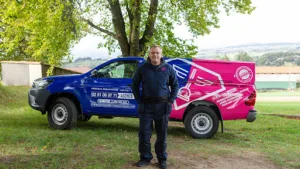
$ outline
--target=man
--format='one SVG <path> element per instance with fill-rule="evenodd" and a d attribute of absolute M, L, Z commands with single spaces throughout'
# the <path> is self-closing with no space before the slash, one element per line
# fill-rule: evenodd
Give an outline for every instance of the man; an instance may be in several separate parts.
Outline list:
<path fill-rule="evenodd" d="M 167 156 L 166 150 L 167 146 L 166 143 L 168 124 L 168 118 L 170 113 L 172 109 L 172 105 L 177 95 L 178 89 L 178 81 L 175 72 L 172 67 L 167 63 L 166 63 L 162 57 L 162 51 L 161 46 L 155 45 L 150 48 L 149 57 L 147 58 L 147 62 L 137 69 L 133 77 L 132 90 L 136 100 L 139 106 L 138 108 L 139 114 L 139 143 L 140 161 L 136 162 L 138 167 L 149 165 L 153 157 L 151 151 L 151 146 L 150 139 L 152 134 L 153 124 L 153 120 L 155 124 L 155 128 L 157 135 L 157 139 L 155 145 L 155 150 L 159 164 L 161 169 L 167 168 L 167 162 L 166 164 Z M 140 95 L 139 87 L 142 82 L 142 95 Z"/>

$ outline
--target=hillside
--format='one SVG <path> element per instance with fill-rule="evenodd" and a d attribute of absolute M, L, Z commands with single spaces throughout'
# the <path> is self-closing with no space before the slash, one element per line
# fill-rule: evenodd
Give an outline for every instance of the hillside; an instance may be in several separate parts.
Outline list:
<path fill-rule="evenodd" d="M 78 61 L 70 63 L 65 64 L 63 67 L 66 68 L 74 68 L 83 67 L 87 67 L 91 69 L 105 62 L 105 60 L 86 60 L 82 61 Z"/>
<path fill-rule="evenodd" d="M 230 46 L 222 48 L 206 49 L 200 49 L 196 57 L 194 58 L 209 59 L 217 59 L 218 56 L 228 56 L 229 60 L 234 60 L 234 58 L 237 54 L 241 52 L 245 52 L 251 57 L 253 57 L 255 62 L 260 66 L 281 66 L 288 62 L 300 66 L 300 43 L 270 43 L 268 44 L 251 44 L 235 46 Z M 106 61 L 102 59 L 93 59 L 90 57 L 81 57 L 83 58 L 78 58 L 71 63 L 66 63 L 63 67 L 67 68 L 86 67 L 93 68 L 98 65 Z M 112 59 L 108 57 L 107 60 Z"/>
<path fill-rule="evenodd" d="M 300 53 L 300 43 L 270 43 L 266 44 L 250 44 L 235 46 L 230 46 L 222 48 L 202 49 L 198 51 L 197 58 L 212 59 L 219 55 L 227 55 L 231 58 L 232 57 L 240 52 L 247 52 L 250 56 L 255 57 L 259 57 L 265 54 L 270 53 L 288 52 L 289 53 Z"/>

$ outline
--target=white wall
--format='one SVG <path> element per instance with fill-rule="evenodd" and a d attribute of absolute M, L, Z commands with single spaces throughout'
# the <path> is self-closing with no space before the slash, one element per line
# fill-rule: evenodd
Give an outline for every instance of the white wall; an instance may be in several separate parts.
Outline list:
<path fill-rule="evenodd" d="M 8 86 L 12 85 L 15 86 L 28 86 L 29 84 L 29 69 L 28 64 L 9 63 L 3 63 L 2 61 L 2 77 L 3 85 Z"/>
<path fill-rule="evenodd" d="M 276 82 L 281 81 L 300 81 L 300 74 L 256 74 L 256 81 L 278 81 Z"/>
<path fill-rule="evenodd" d="M 32 85 L 34 80 L 42 77 L 42 72 L 41 65 L 39 64 L 31 64 L 33 65 L 29 65 L 29 82 L 30 84 L 28 85 Z"/>

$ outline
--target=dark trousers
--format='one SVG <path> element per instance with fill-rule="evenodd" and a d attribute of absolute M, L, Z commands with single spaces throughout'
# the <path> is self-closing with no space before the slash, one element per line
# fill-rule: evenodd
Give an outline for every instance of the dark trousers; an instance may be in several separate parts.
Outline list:
<path fill-rule="evenodd" d="M 153 127 L 153 120 L 155 124 L 155 127 L 156 133 L 157 135 L 157 139 L 155 143 L 155 150 L 157 157 L 158 160 L 164 159 L 166 160 L 167 159 L 167 155 L 166 151 L 167 147 L 167 140 L 168 118 L 170 111 L 171 113 L 170 107 L 165 103 L 159 103 L 157 104 L 144 104 L 144 109 L 143 113 L 140 113 L 139 120 L 139 145 L 140 159 L 150 160 L 154 157 L 153 156 L 151 152 L 151 145 L 150 141 L 152 133 Z"/>

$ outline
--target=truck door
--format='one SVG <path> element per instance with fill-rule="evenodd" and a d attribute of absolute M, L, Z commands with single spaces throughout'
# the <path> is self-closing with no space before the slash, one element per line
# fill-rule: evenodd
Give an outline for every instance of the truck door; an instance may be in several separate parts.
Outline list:
<path fill-rule="evenodd" d="M 98 69 L 94 70 L 93 74 L 86 82 L 85 88 L 86 90 L 86 97 L 89 102 L 88 105 L 88 110 L 90 113 L 102 115 L 121 116 L 137 116 L 136 109 L 137 105 L 131 90 L 132 77 L 135 71 L 138 67 L 140 60 L 128 60 L 120 59 L 122 60 L 115 59 L 102 67 Z"/>

